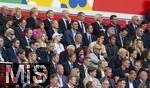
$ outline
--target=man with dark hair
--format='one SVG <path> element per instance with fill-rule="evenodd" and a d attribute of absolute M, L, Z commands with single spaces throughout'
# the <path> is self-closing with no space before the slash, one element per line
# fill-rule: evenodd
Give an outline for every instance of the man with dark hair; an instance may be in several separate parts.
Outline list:
<path fill-rule="evenodd" d="M 87 24 L 84 22 L 85 18 L 85 13 L 83 12 L 78 12 L 77 16 L 78 20 L 78 25 L 79 25 L 78 27 L 78 31 L 81 33 L 86 33 L 87 31 Z"/>
<path fill-rule="evenodd" d="M 96 68 L 93 67 L 89 67 L 88 70 L 89 76 L 85 77 L 83 81 L 85 88 L 87 83 L 87 82 L 92 81 L 93 82 L 93 86 L 94 86 L 98 88 L 102 88 L 102 86 L 100 82 L 96 77 L 95 79 L 96 75 Z"/>
<path fill-rule="evenodd" d="M 118 23 L 118 19 L 116 15 L 111 15 L 110 18 L 110 24 L 107 26 L 113 26 L 115 29 L 115 33 L 117 36 L 120 32 L 121 28 L 119 24 Z"/>
<path fill-rule="evenodd" d="M 66 31 L 65 30 L 64 37 L 67 45 L 74 44 L 75 40 L 75 35 L 80 32 L 76 31 L 78 30 L 78 22 L 74 20 L 74 21 L 71 22 L 71 29 Z"/>
<path fill-rule="evenodd" d="M 128 29 L 127 28 L 123 28 L 119 31 L 121 32 L 118 34 L 116 43 L 118 47 L 119 48 L 123 47 L 125 42 L 126 37 L 128 32 Z"/>

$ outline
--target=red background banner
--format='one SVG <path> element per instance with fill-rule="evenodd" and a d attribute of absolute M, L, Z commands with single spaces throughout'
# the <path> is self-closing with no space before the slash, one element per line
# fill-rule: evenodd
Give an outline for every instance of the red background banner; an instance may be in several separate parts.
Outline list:
<path fill-rule="evenodd" d="M 93 11 L 102 11 L 115 12 L 122 13 L 133 14 L 137 14 L 144 15 L 146 10 L 147 10 L 150 5 L 150 0 L 95 0 L 94 3 L 93 7 Z"/>

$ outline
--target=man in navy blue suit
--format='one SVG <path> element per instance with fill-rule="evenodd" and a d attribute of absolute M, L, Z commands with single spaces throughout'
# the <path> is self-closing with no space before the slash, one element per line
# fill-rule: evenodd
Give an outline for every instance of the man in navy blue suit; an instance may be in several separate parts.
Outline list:
<path fill-rule="evenodd" d="M 83 36 L 83 45 L 86 47 L 88 47 L 91 42 L 95 41 L 95 36 L 93 34 L 93 29 L 92 25 L 88 25 L 87 29 L 87 33 L 84 33 Z"/>
<path fill-rule="evenodd" d="M 24 37 L 24 33 L 26 25 L 26 20 L 24 19 L 20 19 L 19 22 L 18 27 L 14 28 L 15 30 L 15 34 L 17 39 L 18 38 L 20 40 Z"/>
<path fill-rule="evenodd" d="M 78 21 L 78 31 L 81 33 L 86 33 L 87 31 L 87 24 L 84 22 L 85 18 L 85 13 L 81 12 L 80 11 L 77 15 Z"/>
<path fill-rule="evenodd" d="M 76 31 L 78 30 L 78 22 L 76 21 L 72 21 L 71 24 L 71 30 L 67 30 L 64 34 L 64 37 L 67 45 L 74 44 L 75 40 L 75 35 L 80 32 Z"/>
<path fill-rule="evenodd" d="M 52 28 L 52 27 L 51 23 L 54 18 L 53 10 L 48 10 L 46 13 L 47 18 L 48 19 L 44 20 L 45 28 L 46 32 Z"/>
<path fill-rule="evenodd" d="M 64 10 L 62 12 L 62 17 L 59 21 L 59 26 L 62 32 L 64 33 L 65 31 L 70 29 L 71 28 L 70 24 L 71 22 L 71 18 L 68 16 L 70 15 L 69 12 L 70 11 Z"/>
<path fill-rule="evenodd" d="M 106 27 L 103 23 L 102 24 L 103 18 L 101 14 L 96 14 L 95 17 L 95 22 L 93 23 L 92 24 L 94 31 L 93 29 L 93 33 L 96 37 L 97 36 L 100 34 L 105 32 L 106 30 L 105 31 Z"/>
<path fill-rule="evenodd" d="M 8 7 L 7 6 L 3 6 L 1 7 L 0 20 L 0 26 L 5 26 L 6 22 L 6 20 L 8 16 L 7 13 L 8 15 Z"/>

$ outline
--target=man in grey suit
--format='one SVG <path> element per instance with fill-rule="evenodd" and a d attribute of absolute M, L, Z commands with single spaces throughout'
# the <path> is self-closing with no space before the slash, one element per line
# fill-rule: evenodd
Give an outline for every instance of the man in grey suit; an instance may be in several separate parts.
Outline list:
<path fill-rule="evenodd" d="M 92 82 L 93 85 L 91 85 L 95 87 L 93 88 L 102 88 L 102 86 L 100 82 L 96 77 L 95 79 L 96 75 L 96 68 L 92 67 L 89 67 L 88 70 L 89 76 L 85 77 L 85 79 L 83 81 L 84 86 L 86 87 L 86 85 L 89 81 L 93 81 Z"/>

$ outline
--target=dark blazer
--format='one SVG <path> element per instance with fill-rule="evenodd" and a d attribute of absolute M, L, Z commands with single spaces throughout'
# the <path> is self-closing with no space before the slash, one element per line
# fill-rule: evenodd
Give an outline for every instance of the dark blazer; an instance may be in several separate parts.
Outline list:
<path fill-rule="evenodd" d="M 15 63 L 18 63 L 17 54 L 17 53 L 12 47 L 8 49 L 7 50 L 8 61 Z"/>
<path fill-rule="evenodd" d="M 15 30 L 15 35 L 17 39 L 21 40 L 24 36 L 24 31 L 22 31 L 20 27 L 16 27 Z"/>
<path fill-rule="evenodd" d="M 45 28 L 46 32 L 51 29 L 52 29 L 51 20 L 50 22 L 47 18 L 45 21 L 44 19 Z"/>
<path fill-rule="evenodd" d="M 90 42 L 88 38 L 87 33 L 85 33 L 82 35 L 83 45 L 86 47 L 88 47 L 90 43 L 94 41 L 95 41 L 95 37 L 92 33 L 91 36 L 91 40 L 93 41 Z"/>
<path fill-rule="evenodd" d="M 1 12 L 0 14 L 0 24 L 1 26 L 5 26 L 8 15 L 6 16 L 4 16 Z"/>
<path fill-rule="evenodd" d="M 127 78 L 125 79 L 126 83 L 126 87 L 124 88 L 129 88 L 129 79 Z M 135 80 L 131 83 L 133 83 L 134 88 L 138 88 L 138 86 L 136 85 L 138 85 L 136 80 Z"/>
<path fill-rule="evenodd" d="M 126 28 L 128 28 L 128 32 L 127 36 L 128 38 L 132 38 L 133 35 L 135 35 L 136 28 L 134 28 L 132 23 L 130 23 L 126 25 Z"/>
<path fill-rule="evenodd" d="M 13 26 L 15 27 L 19 27 L 18 24 L 19 24 L 19 20 L 23 18 L 22 17 L 19 19 L 17 19 L 14 15 L 13 17 Z"/>
<path fill-rule="evenodd" d="M 78 21 L 78 31 L 83 34 L 84 31 L 80 25 Z M 84 21 L 83 24 L 85 28 L 86 33 L 87 31 L 87 25 Z"/>
<path fill-rule="evenodd" d="M 84 67 L 85 66 L 81 65 L 79 66 L 80 72 L 80 78 L 83 79 L 86 77 Z"/>
<path fill-rule="evenodd" d="M 108 57 L 111 56 L 117 55 L 118 51 L 118 47 L 115 45 L 111 46 L 113 45 L 107 44 L 105 46 L 107 53 Z"/>
<path fill-rule="evenodd" d="M 110 86 L 109 88 L 115 88 L 115 83 L 114 79 L 108 79 Z M 105 77 L 99 79 L 100 81 L 101 83 L 103 79 L 104 81 Z"/>
<path fill-rule="evenodd" d="M 26 38 L 24 37 L 23 37 L 20 42 L 22 43 L 20 43 L 22 48 L 25 49 L 27 47 L 25 46 L 30 46 L 30 42 L 34 40 L 32 39 L 33 38 L 29 39 L 29 44 Z"/>
<path fill-rule="evenodd" d="M 125 38 L 122 39 L 120 35 L 118 35 L 116 39 L 116 44 L 118 47 L 119 48 L 123 47 L 124 46 L 125 42 Z M 122 47 L 121 39 L 123 43 L 123 45 Z"/>
<path fill-rule="evenodd" d="M 148 80 L 144 83 L 146 84 L 146 88 L 150 88 L 150 86 Z M 136 81 L 137 86 L 138 88 L 141 83 L 141 81 L 139 80 Z"/>
<path fill-rule="evenodd" d="M 111 23 L 106 26 L 113 26 L 115 30 L 115 34 L 118 35 L 120 32 L 121 28 L 119 24 L 114 25 Z"/>
<path fill-rule="evenodd" d="M 62 64 L 67 61 L 68 61 L 68 57 L 69 53 L 68 54 L 67 50 L 63 51 L 60 53 L 60 58 L 59 62 Z"/>
<path fill-rule="evenodd" d="M 37 24 L 34 19 L 33 17 L 29 17 L 28 19 L 27 17 L 27 23 L 26 27 L 29 28 L 35 29 L 36 28 L 36 24 Z M 41 19 L 37 18 L 37 21 Z"/>
<path fill-rule="evenodd" d="M 63 63 L 64 69 L 64 74 L 65 76 L 69 76 L 71 69 L 68 61 Z M 76 67 L 78 68 L 79 67 L 78 63 L 74 62 L 76 63 L 73 63 L 73 68 Z"/>
<path fill-rule="evenodd" d="M 48 40 L 52 40 L 52 35 L 55 33 L 53 29 L 49 29 L 51 30 L 47 30 L 47 32 Z M 62 31 L 59 29 L 56 31 L 61 34 L 62 34 Z"/>
<path fill-rule="evenodd" d="M 93 22 L 95 23 L 92 23 L 93 29 L 93 33 L 96 37 L 97 36 L 102 33 L 104 32 L 100 29 L 106 29 L 106 26 L 102 24 L 100 26 L 97 22 Z"/>
<path fill-rule="evenodd" d="M 67 30 L 69 29 L 71 29 L 71 25 L 70 25 L 69 21 L 66 21 L 67 29 L 66 28 L 65 24 L 63 20 L 64 19 L 61 19 L 57 22 L 59 22 L 59 27 L 63 33 Z"/>
<path fill-rule="evenodd" d="M 50 74 L 52 74 L 56 73 L 56 68 L 55 68 L 53 63 L 51 61 L 50 63 Z"/>
<path fill-rule="evenodd" d="M 1 49 L 2 58 L 3 58 L 5 62 L 8 61 L 7 52 L 5 47 L 1 47 L 0 49 Z"/>
<path fill-rule="evenodd" d="M 4 37 L 4 45 L 6 49 L 11 47 L 11 40 L 8 39 L 8 37 Z"/>

